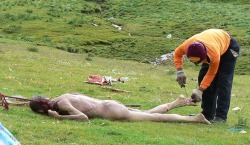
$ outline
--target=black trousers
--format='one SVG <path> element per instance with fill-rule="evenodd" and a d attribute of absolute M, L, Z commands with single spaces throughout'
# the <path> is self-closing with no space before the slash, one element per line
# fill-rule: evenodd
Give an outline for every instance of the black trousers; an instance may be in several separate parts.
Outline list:
<path fill-rule="evenodd" d="M 229 110 L 231 97 L 231 92 L 233 80 L 235 66 L 237 58 L 238 57 L 234 54 L 239 54 L 240 47 L 235 39 L 231 37 L 230 44 L 227 51 L 221 56 L 218 71 L 214 79 L 211 84 L 203 93 L 201 106 L 202 110 L 202 114 L 207 118 L 205 119 L 211 120 L 215 117 L 220 117 L 225 120 L 227 119 L 227 115 Z M 207 72 L 209 68 L 209 65 L 203 63 L 199 73 L 198 80 L 199 86 Z"/>

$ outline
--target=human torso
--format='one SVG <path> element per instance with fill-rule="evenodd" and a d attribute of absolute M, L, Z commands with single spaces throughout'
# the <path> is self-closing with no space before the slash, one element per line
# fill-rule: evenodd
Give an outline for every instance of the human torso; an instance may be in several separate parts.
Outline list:
<path fill-rule="evenodd" d="M 207 54 L 211 61 L 219 61 L 219 57 L 224 54 L 227 50 L 229 46 L 230 42 L 230 37 L 228 33 L 226 31 L 218 29 L 211 29 L 204 31 L 201 33 L 197 34 L 193 36 L 192 41 L 197 41 L 202 42 L 205 46 L 207 50 Z"/>
<path fill-rule="evenodd" d="M 207 54 L 209 59 L 209 62 L 207 58 L 202 62 L 204 63 L 209 63 L 209 69 L 206 75 L 201 83 L 201 88 L 206 89 L 210 84 L 214 78 L 214 77 L 217 72 L 219 66 L 220 58 L 226 51 L 227 50 L 230 43 L 230 36 L 226 31 L 219 29 L 209 29 L 195 35 L 188 39 L 178 47 L 177 47 L 175 51 L 174 60 L 176 68 L 182 68 L 182 56 L 186 54 L 187 52 L 188 47 L 192 42 L 196 42 L 197 41 L 202 42 L 205 46 L 207 50 Z"/>
<path fill-rule="evenodd" d="M 228 48 L 230 43 L 230 36 L 226 31 L 219 29 L 208 29 L 191 37 L 188 39 L 178 47 L 175 51 L 175 62 L 177 67 L 181 67 L 182 56 L 186 54 L 189 45 L 194 42 L 202 42 L 205 46 L 207 50 L 207 54 L 211 62 L 219 61 L 220 57 L 220 56 L 224 54 Z"/>
<path fill-rule="evenodd" d="M 102 104 L 103 101 L 98 99 L 92 98 L 82 94 L 72 93 L 67 93 L 69 94 L 64 94 L 60 96 L 53 100 L 56 102 L 58 107 L 57 112 L 61 114 L 66 114 L 68 113 L 61 109 L 60 108 L 60 103 L 64 103 L 66 102 L 73 106 L 73 107 L 77 109 L 89 117 L 89 118 L 94 117 L 98 117 L 101 113 L 103 105 Z"/>

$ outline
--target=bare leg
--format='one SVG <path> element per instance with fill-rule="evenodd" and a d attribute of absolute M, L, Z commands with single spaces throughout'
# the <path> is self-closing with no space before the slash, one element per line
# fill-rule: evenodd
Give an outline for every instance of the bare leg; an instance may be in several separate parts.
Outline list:
<path fill-rule="evenodd" d="M 168 114 L 154 113 L 142 112 L 138 110 L 137 111 L 131 110 L 128 109 L 128 108 L 121 104 L 115 101 L 106 101 L 103 103 L 103 107 L 100 112 L 99 117 L 108 119 L 112 120 L 129 121 L 146 121 L 165 122 L 190 122 L 203 123 L 210 124 L 210 123 L 201 113 L 195 116 L 183 116 L 176 114 Z M 173 108 L 182 106 L 186 105 L 190 105 L 189 103 L 185 103 L 185 98 L 181 97 L 174 101 L 175 102 L 170 103 L 170 109 Z"/>
<path fill-rule="evenodd" d="M 192 100 L 188 98 L 186 98 L 182 95 L 179 95 L 181 96 L 174 101 L 169 103 L 168 103 L 157 106 L 156 107 L 146 111 L 148 113 L 165 113 L 174 108 L 185 106 L 196 106 L 196 103 L 192 102 Z"/>
<path fill-rule="evenodd" d="M 136 112 L 130 111 L 129 115 L 128 116 L 128 121 L 151 121 L 168 122 L 184 122 L 201 123 L 210 124 L 210 122 L 205 118 L 203 114 L 201 114 L 201 113 L 195 116 L 183 116 L 176 114 L 166 114 L 152 113 L 140 112 Z"/>

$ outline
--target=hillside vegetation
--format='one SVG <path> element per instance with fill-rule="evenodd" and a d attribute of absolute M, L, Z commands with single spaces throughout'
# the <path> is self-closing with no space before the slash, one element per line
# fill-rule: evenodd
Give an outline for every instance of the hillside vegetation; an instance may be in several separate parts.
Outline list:
<path fill-rule="evenodd" d="M 111 58 L 130 60 L 149 63 L 161 55 L 172 51 L 184 40 L 194 34 L 209 28 L 219 28 L 227 30 L 234 37 L 238 40 L 241 46 L 241 56 L 236 70 L 238 74 L 249 74 L 250 70 L 249 66 L 250 22 L 250 2 L 247 0 L 187 0 L 156 0 L 152 1 L 144 0 L 81 0 L 51 0 L 47 1 L 41 0 L 1 0 L 0 7 L 1 12 L 0 17 L 0 38 L 5 38 L 22 41 L 31 42 L 39 47 L 40 45 L 53 47 L 75 53 L 87 53 L 88 57 L 97 56 Z M 171 34 L 171 38 L 166 37 Z"/>

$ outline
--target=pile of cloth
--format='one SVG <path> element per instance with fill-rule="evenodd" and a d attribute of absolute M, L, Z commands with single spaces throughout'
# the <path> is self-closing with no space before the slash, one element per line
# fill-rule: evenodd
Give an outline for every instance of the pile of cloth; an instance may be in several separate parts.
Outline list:
<path fill-rule="evenodd" d="M 84 82 L 89 83 L 101 85 L 112 85 L 112 82 L 118 82 L 125 83 L 123 82 L 128 81 L 128 78 L 126 77 L 114 78 L 110 76 L 106 76 L 94 75 L 89 75 L 87 79 L 88 80 Z"/>

